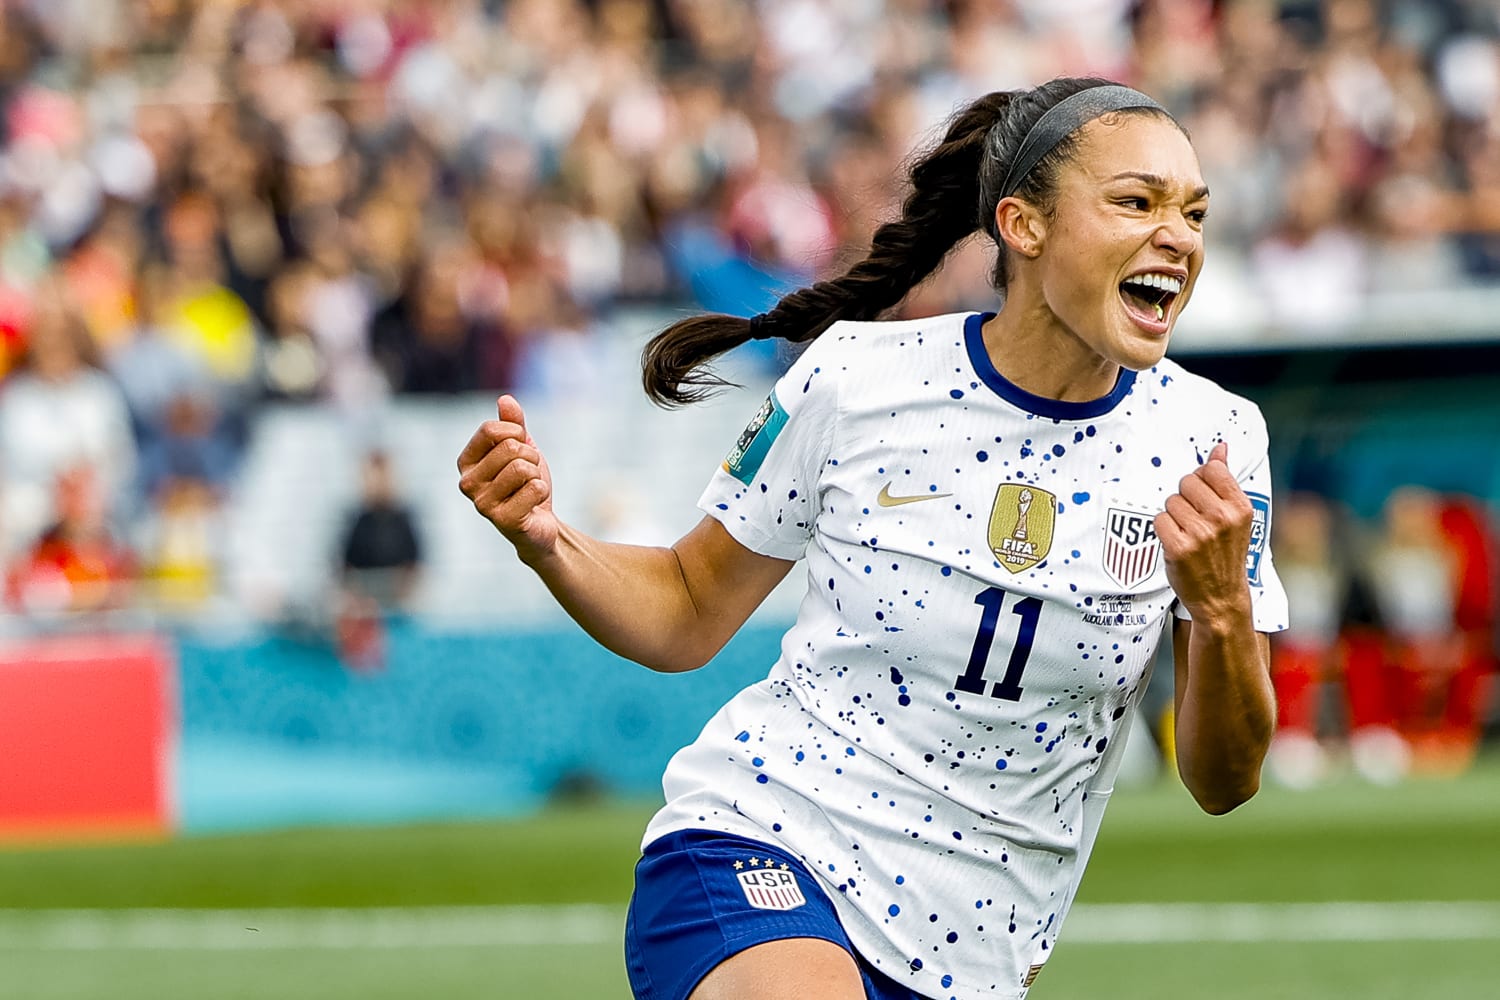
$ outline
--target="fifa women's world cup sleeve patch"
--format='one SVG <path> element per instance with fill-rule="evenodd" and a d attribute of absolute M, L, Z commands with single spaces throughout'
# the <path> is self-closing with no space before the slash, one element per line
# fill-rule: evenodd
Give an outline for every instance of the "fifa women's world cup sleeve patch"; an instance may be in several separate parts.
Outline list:
<path fill-rule="evenodd" d="M 1246 559 L 1246 571 L 1248 580 L 1252 586 L 1261 587 L 1264 583 L 1262 572 L 1262 559 L 1266 551 L 1270 534 L 1271 501 L 1268 496 L 1253 492 L 1245 493 L 1252 505 L 1252 513 L 1251 534 Z"/>
<path fill-rule="evenodd" d="M 745 485 L 749 485 L 761 467 L 772 444 L 787 424 L 788 413 L 773 390 L 744 429 L 723 464 L 723 470 Z"/>

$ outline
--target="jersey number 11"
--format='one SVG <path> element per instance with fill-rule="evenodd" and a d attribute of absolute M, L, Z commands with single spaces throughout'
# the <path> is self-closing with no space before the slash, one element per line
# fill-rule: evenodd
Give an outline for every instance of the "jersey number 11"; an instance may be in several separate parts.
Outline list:
<path fill-rule="evenodd" d="M 955 681 L 955 689 L 980 696 L 985 692 L 984 672 L 989 657 L 1003 604 L 1008 594 L 1002 589 L 990 586 L 974 599 L 984 610 L 966 669 Z M 1020 599 L 1011 610 L 1021 619 L 1015 642 L 1011 650 L 1004 677 L 993 685 L 990 696 L 1001 700 L 1019 701 L 1023 692 L 1020 682 L 1034 643 L 1042 602 L 1038 597 Z"/>

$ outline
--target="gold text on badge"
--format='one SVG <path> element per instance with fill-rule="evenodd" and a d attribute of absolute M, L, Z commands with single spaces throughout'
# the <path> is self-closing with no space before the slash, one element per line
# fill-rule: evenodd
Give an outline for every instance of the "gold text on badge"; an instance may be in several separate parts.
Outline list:
<path fill-rule="evenodd" d="M 1033 567 L 1046 558 L 1053 540 L 1057 503 L 1055 495 L 1031 485 L 1005 482 L 998 487 L 989 523 L 988 543 L 1000 565 L 1012 573 L 1020 573 Z"/>

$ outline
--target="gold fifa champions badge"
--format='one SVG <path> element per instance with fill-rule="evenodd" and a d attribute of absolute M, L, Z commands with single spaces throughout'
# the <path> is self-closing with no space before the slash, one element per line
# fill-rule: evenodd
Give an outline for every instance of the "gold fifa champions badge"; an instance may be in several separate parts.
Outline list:
<path fill-rule="evenodd" d="M 1032 485 L 1005 482 L 998 487 L 989 522 L 988 544 L 1001 566 L 1014 574 L 1031 569 L 1047 557 L 1053 540 L 1057 507 L 1055 495 Z"/>

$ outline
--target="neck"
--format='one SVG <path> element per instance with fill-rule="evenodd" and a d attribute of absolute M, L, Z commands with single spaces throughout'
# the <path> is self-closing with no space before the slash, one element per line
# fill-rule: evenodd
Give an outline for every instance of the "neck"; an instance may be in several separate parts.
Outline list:
<path fill-rule="evenodd" d="M 1101 356 L 1055 315 L 1042 297 L 1014 282 L 1000 312 L 984 325 L 984 345 L 997 371 L 1013 384 L 1034 395 L 1066 402 L 1087 402 L 1108 395 L 1115 387 L 1120 371 L 1120 365 Z"/>

